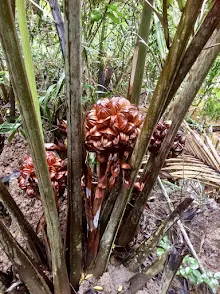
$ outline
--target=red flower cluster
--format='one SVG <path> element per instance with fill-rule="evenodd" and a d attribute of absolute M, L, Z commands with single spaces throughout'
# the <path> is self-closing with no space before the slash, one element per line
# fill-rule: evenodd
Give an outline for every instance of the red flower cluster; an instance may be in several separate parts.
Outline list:
<path fill-rule="evenodd" d="M 119 148 L 125 150 L 130 147 L 133 147 L 135 141 L 140 131 L 140 127 L 143 121 L 143 117 L 136 106 L 131 104 L 128 100 L 122 97 L 114 97 L 110 99 L 102 99 L 97 102 L 87 114 L 85 122 L 85 130 L 86 128 L 85 140 L 86 146 L 89 151 L 94 151 L 98 153 L 107 152 L 111 153 L 118 152 Z"/>
<path fill-rule="evenodd" d="M 65 189 L 67 182 L 67 167 L 64 161 L 58 157 L 57 157 L 55 153 L 47 150 L 46 155 L 47 163 L 49 168 L 50 176 L 53 188 L 61 197 Z M 20 169 L 20 176 L 18 179 L 19 187 L 23 190 L 27 192 L 28 196 L 32 197 L 37 196 L 39 196 L 39 192 L 38 188 L 37 179 L 34 168 L 32 157 L 29 155 L 25 156 L 24 161 L 21 166 Z"/>

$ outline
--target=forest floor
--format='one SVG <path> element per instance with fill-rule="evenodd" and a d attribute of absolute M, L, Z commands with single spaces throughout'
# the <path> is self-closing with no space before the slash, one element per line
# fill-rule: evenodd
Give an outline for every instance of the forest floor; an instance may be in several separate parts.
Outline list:
<path fill-rule="evenodd" d="M 184 183 L 182 191 L 171 192 L 170 197 L 175 205 L 181 202 L 185 196 L 192 196 L 195 200 L 192 208 L 187 211 L 183 217 L 182 221 L 187 231 L 191 241 L 200 259 L 203 266 L 209 271 L 216 272 L 220 271 L 220 204 L 200 191 L 201 186 L 192 181 Z M 0 179 L 9 176 L 8 188 L 14 199 L 30 223 L 35 229 L 43 212 L 42 210 L 41 201 L 34 198 L 27 197 L 23 191 L 19 189 L 16 178 L 16 174 L 23 159 L 28 152 L 27 144 L 22 137 L 16 135 L 10 144 L 6 139 L 3 151 L 0 156 Z M 80 294 L 88 293 L 92 294 L 97 293 L 114 294 L 118 293 L 118 289 L 122 286 L 122 292 L 126 293 L 129 278 L 134 274 L 122 265 L 113 253 L 106 273 L 97 281 L 92 276 L 89 280 L 84 280 L 78 292 Z M 132 246 L 135 246 L 151 235 L 159 225 L 161 220 L 167 216 L 168 212 L 168 207 L 165 199 L 159 187 L 155 186 L 145 210 L 140 223 L 140 227 L 136 237 L 133 242 Z M 175 278 L 169 291 L 169 294 L 188 293 L 207 293 L 204 289 L 201 291 L 183 283 L 183 279 Z M 12 234 L 16 238 L 20 245 L 25 246 L 23 239 L 16 223 L 5 211 L 0 205 L 0 217 L 4 219 Z M 139 294 L 154 294 L 159 293 L 161 274 L 158 274 L 155 278 L 148 282 L 145 288 L 137 292 Z M 4 252 L 0 249 L 0 270 L 5 271 L 9 268 L 11 264 Z M 61 220 L 63 220 L 65 214 L 66 202 L 64 198 L 61 204 Z M 170 238 L 176 238 L 181 234 L 176 225 Z M 93 291 L 93 286 L 103 286 L 103 291 L 99 292 Z M 11 175 L 15 174 L 14 179 Z"/>

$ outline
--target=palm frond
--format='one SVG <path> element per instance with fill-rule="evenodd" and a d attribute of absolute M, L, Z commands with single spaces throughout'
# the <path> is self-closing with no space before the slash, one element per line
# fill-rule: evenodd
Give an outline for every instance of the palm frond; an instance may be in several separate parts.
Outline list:
<path fill-rule="evenodd" d="M 194 179 L 199 181 L 207 185 L 218 187 L 220 186 L 220 157 L 212 142 L 209 137 L 205 134 L 200 135 L 195 131 L 190 128 L 187 123 L 184 122 L 184 128 L 187 134 L 186 137 L 186 141 L 185 152 L 180 157 L 167 159 L 165 166 L 162 170 L 167 172 L 175 179 Z"/>

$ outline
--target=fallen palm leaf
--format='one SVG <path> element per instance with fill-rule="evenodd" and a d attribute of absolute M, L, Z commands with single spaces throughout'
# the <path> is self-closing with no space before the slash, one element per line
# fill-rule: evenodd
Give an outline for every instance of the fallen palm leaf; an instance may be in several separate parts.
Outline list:
<path fill-rule="evenodd" d="M 189 127 L 185 121 L 184 123 L 184 127 L 187 132 L 186 140 L 185 153 L 181 156 L 177 158 L 171 158 L 166 160 L 166 166 L 161 170 L 167 172 L 175 179 L 194 179 L 199 181 L 207 185 L 218 187 L 220 186 L 220 157 L 217 151 L 211 141 L 207 135 L 200 135 Z"/>

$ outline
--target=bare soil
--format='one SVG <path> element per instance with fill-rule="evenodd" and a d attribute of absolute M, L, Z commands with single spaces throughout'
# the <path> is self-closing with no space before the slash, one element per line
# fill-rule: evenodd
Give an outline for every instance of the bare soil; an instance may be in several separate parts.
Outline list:
<path fill-rule="evenodd" d="M 190 196 L 195 199 L 192 211 L 188 211 L 185 215 L 182 220 L 188 233 L 194 247 L 199 256 L 203 266 L 210 271 L 215 272 L 220 271 L 220 209 L 220 205 L 213 199 L 206 196 L 199 185 L 193 182 L 183 183 L 184 190 L 170 193 L 171 199 L 176 206 L 184 197 Z M 22 137 L 16 135 L 10 144 L 6 139 L 3 151 L 0 156 L 0 179 L 10 176 L 8 184 L 8 188 L 14 199 L 28 220 L 35 229 L 43 212 L 42 209 L 41 201 L 34 198 L 27 197 L 24 192 L 19 189 L 16 178 L 10 175 L 16 175 L 23 158 L 28 152 L 27 144 Z M 111 260 L 106 273 L 97 281 L 94 277 L 84 280 L 78 292 L 79 294 L 90 293 L 99 293 L 114 294 L 119 293 L 120 287 L 125 294 L 128 286 L 128 281 L 133 274 L 113 257 Z M 146 207 L 140 223 L 140 228 L 131 246 L 136 246 L 146 238 L 148 238 L 157 227 L 161 220 L 165 218 L 168 214 L 168 209 L 167 204 L 163 195 L 160 191 L 159 187 L 155 186 L 155 188 L 148 203 L 149 207 Z M 4 219 L 5 223 L 9 228 L 11 233 L 16 239 L 20 245 L 25 247 L 25 243 L 22 237 L 16 222 L 0 207 L 0 217 Z M 144 289 L 137 292 L 139 294 L 159 294 L 161 275 L 159 275 L 146 284 Z M 188 292 L 180 285 L 184 285 L 175 279 L 169 293 L 197 293 L 192 290 Z M 0 270 L 5 271 L 11 266 L 11 264 L 4 252 L 0 249 Z M 66 202 L 64 197 L 61 207 L 61 222 L 64 222 L 66 211 L 65 213 Z M 92 290 L 94 286 L 99 286 L 103 287 L 103 292 Z M 174 231 L 177 237 L 180 233 L 176 226 Z"/>

